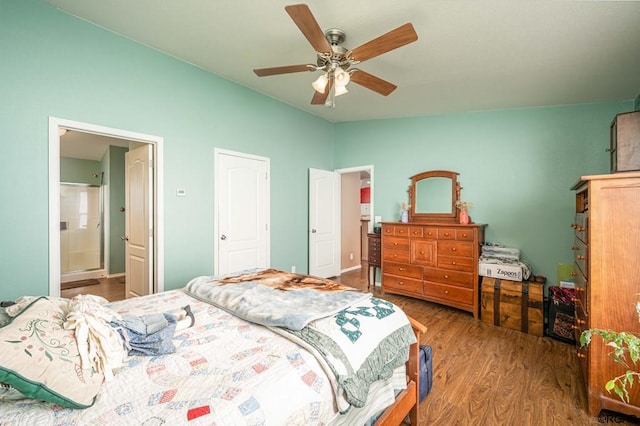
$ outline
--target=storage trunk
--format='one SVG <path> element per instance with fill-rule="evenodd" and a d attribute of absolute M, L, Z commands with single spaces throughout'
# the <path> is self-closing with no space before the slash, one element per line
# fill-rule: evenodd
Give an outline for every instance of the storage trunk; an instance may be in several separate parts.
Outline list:
<path fill-rule="evenodd" d="M 526 281 L 518 282 L 486 277 L 482 277 L 481 304 L 481 318 L 483 322 L 498 326 L 516 330 L 538 336 L 543 336 L 544 322 L 544 311 L 543 307 L 544 287 L 543 283 L 530 282 Z"/>

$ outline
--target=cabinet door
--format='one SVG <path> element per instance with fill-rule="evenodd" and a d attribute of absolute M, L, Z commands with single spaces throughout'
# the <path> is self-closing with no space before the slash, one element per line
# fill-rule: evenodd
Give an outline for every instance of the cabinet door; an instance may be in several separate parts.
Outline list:
<path fill-rule="evenodd" d="M 426 240 L 411 240 L 411 263 L 426 266 L 435 266 L 436 260 L 436 241 Z"/>

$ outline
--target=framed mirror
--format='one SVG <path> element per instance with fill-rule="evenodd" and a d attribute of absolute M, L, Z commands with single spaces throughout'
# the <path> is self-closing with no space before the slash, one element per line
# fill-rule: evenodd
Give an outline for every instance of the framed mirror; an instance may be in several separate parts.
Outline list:
<path fill-rule="evenodd" d="M 439 170 L 434 170 L 420 173 L 411 177 L 411 182 L 409 190 L 410 207 L 409 212 L 409 222 L 457 222 L 458 210 L 457 212 L 456 204 L 460 196 L 460 185 L 457 180 L 458 172 Z"/>

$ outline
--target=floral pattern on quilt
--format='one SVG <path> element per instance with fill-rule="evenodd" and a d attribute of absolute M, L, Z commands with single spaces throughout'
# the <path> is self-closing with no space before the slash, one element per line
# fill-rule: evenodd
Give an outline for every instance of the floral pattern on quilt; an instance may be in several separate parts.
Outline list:
<path fill-rule="evenodd" d="M 196 320 L 194 326 L 177 332 L 173 339 L 177 349 L 175 354 L 151 357 L 137 356 L 129 357 L 112 381 L 103 384 L 92 407 L 82 410 L 63 408 L 54 404 L 30 400 L 14 401 L 0 401 L 0 425 L 78 425 L 93 424 L 142 425 L 203 425 L 290 424 L 320 425 L 328 423 L 336 415 L 332 390 L 323 370 L 313 355 L 264 327 L 247 323 L 209 304 L 192 298 L 179 289 L 163 293 L 110 304 L 120 314 L 140 315 L 167 311 L 190 304 Z M 289 391 L 286 401 L 281 397 L 285 388 Z M 230 355 L 226 355 L 218 349 L 221 344 Z M 122 385 L 126 383 L 135 383 L 135 387 Z M 283 405 L 273 405 L 280 400 Z"/>

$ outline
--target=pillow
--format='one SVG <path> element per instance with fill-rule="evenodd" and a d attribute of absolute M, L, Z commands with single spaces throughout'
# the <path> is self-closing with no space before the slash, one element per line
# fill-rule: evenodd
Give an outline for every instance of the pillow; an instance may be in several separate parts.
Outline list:
<path fill-rule="evenodd" d="M 41 296 L 30 303 L 7 324 L 0 328 L 0 382 L 8 385 L 29 398 L 51 402 L 67 408 L 85 408 L 92 405 L 104 379 L 104 375 L 91 370 L 81 368 L 80 359 L 73 330 L 66 330 L 63 326 L 65 315 L 61 305 Z"/>

